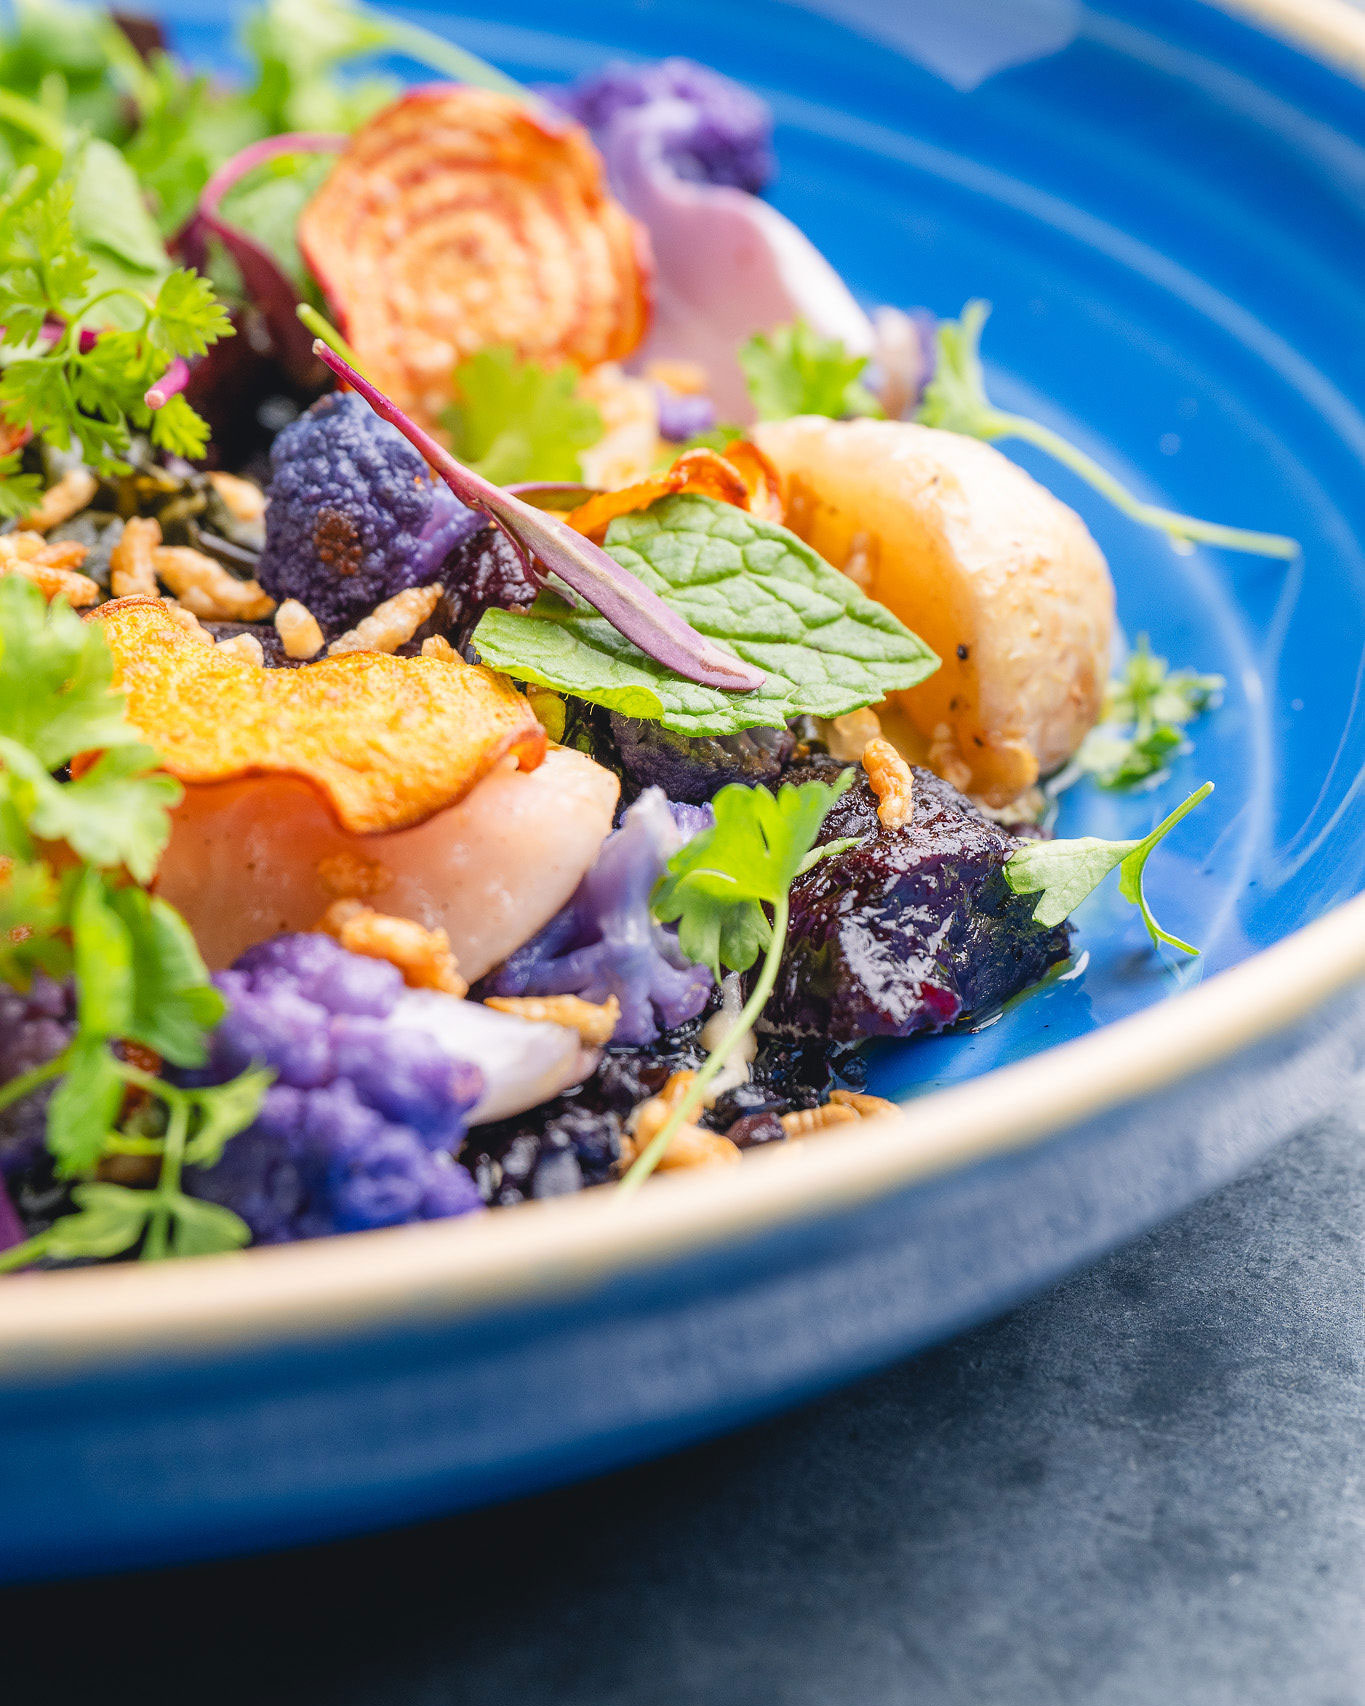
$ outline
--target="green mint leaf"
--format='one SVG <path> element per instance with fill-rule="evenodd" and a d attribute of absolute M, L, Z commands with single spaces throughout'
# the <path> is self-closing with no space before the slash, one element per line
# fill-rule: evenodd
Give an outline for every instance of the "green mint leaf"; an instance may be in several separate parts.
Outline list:
<path fill-rule="evenodd" d="M 654 891 L 652 909 L 661 922 L 679 924 L 679 944 L 684 954 L 720 977 L 723 969 L 747 970 L 771 941 L 771 927 L 762 906 L 780 903 L 805 865 L 831 806 L 855 779 L 851 767 L 834 786 L 814 781 L 799 786 L 785 785 L 775 795 L 766 788 L 731 783 L 714 797 L 715 825 L 690 840 L 674 855 Z"/>
<path fill-rule="evenodd" d="M 116 1120 L 124 1093 L 124 1080 L 104 1038 L 82 1029 L 71 1047 L 66 1071 L 48 1103 L 46 1142 L 55 1159 L 57 1174 L 65 1179 L 89 1171 L 97 1164 Z"/>
<path fill-rule="evenodd" d="M 805 321 L 799 321 L 750 338 L 739 352 L 739 360 L 756 413 L 761 420 L 779 420 L 801 415 L 821 415 L 838 419 L 856 415 L 882 415 L 875 396 L 860 382 L 868 357 L 851 354 L 839 340 L 820 337 Z"/>
<path fill-rule="evenodd" d="M 958 323 L 947 319 L 938 323 L 936 368 L 915 417 L 920 423 L 989 441 L 1012 437 L 1031 443 L 1077 474 L 1131 520 L 1164 534 L 1183 549 L 1200 542 L 1232 550 L 1285 559 L 1299 556 L 1298 542 L 1283 536 L 1240 529 L 1187 516 L 1141 501 L 1099 463 L 1060 434 L 1038 422 L 994 408 L 986 392 L 978 345 L 991 304 L 978 299 L 967 304 Z"/>
<path fill-rule="evenodd" d="M 203 1167 L 212 1167 L 221 1159 L 226 1142 L 255 1121 L 266 1091 L 273 1081 L 274 1073 L 267 1068 L 251 1068 L 224 1084 L 198 1090 L 193 1093 L 201 1121 L 186 1149 L 185 1159 L 188 1164 Z"/>
<path fill-rule="evenodd" d="M 509 346 L 490 346 L 458 365 L 453 378 L 458 400 L 443 416 L 456 455 L 488 479 L 503 485 L 526 480 L 577 481 L 583 477 L 578 453 L 602 438 L 603 420 L 596 406 L 576 393 L 580 375 L 570 363 L 550 369 L 536 362 L 520 360 Z"/>
<path fill-rule="evenodd" d="M 1148 856 L 1169 831 L 1214 790 L 1210 781 L 1190 795 L 1143 839 L 1110 841 L 1089 837 L 1067 840 L 1029 842 L 1016 850 L 1004 865 L 1007 884 L 1017 895 L 1039 894 L 1032 917 L 1045 928 L 1060 925 L 1115 867 L 1120 870 L 1120 893 L 1138 907 L 1154 944 L 1163 942 L 1194 956 L 1198 949 L 1165 931 L 1154 919 L 1143 892 L 1143 879 Z"/>
<path fill-rule="evenodd" d="M 779 727 L 800 713 L 835 717 L 922 681 L 939 666 L 936 655 L 883 606 L 871 600 L 790 532 L 729 505 L 694 494 L 675 494 L 640 513 L 615 519 L 607 533 L 606 550 L 700 631 L 766 673 L 767 682 L 754 693 L 730 693 L 685 681 L 638 650 L 594 611 L 545 593 L 528 612 L 489 611 L 476 628 L 475 643 L 485 661 L 523 681 L 553 688 L 690 735 L 722 735 L 757 726 Z"/>
<path fill-rule="evenodd" d="M 142 1235 L 153 1204 L 153 1193 L 107 1183 L 89 1183 L 75 1186 L 71 1194 L 80 1211 L 63 1217 L 54 1223 L 46 1236 L 45 1253 L 60 1259 L 105 1259 L 122 1254 L 133 1246 Z"/>
<path fill-rule="evenodd" d="M 172 1221 L 170 1252 L 177 1257 L 217 1254 L 239 1249 L 251 1241 L 250 1229 L 238 1215 L 221 1205 L 177 1193 L 167 1199 Z"/>

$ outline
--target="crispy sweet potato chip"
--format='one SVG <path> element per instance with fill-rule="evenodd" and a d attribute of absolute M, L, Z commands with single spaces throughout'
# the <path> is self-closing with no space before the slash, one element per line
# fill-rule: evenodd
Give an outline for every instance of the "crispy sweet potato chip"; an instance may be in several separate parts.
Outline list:
<path fill-rule="evenodd" d="M 745 438 L 728 443 L 723 453 L 725 460 L 738 470 L 748 490 L 750 511 L 761 519 L 780 524 L 784 524 L 785 514 L 780 478 L 773 464 L 756 445 Z"/>
<path fill-rule="evenodd" d="M 357 652 L 291 669 L 268 669 L 234 660 L 188 636 L 156 600 L 137 597 L 105 603 L 90 619 L 101 621 L 115 661 L 115 683 L 127 695 L 127 714 L 173 775 L 186 783 L 207 783 L 265 774 L 298 775 L 324 794 L 343 829 L 359 834 L 394 830 L 419 823 L 461 798 L 510 752 L 522 770 L 534 770 L 543 760 L 547 738 L 527 703 L 504 679 L 482 668 L 432 659 Z"/>
<path fill-rule="evenodd" d="M 683 454 L 665 471 L 648 479 L 616 490 L 599 493 L 580 505 L 565 517 L 568 526 L 599 543 L 612 520 L 619 516 L 647 508 L 661 497 L 680 492 L 698 493 L 747 509 L 749 505 L 749 493 L 743 476 L 722 456 L 708 449 L 697 449 Z"/>
<path fill-rule="evenodd" d="M 427 428 L 450 400 L 455 364 L 487 345 L 511 345 L 522 358 L 587 367 L 625 356 L 638 345 L 647 324 L 651 264 L 647 237 L 609 193 L 601 160 L 584 129 L 533 111 L 507 95 L 459 85 L 414 88 L 359 129 L 299 221 L 299 245 L 368 377 Z"/>

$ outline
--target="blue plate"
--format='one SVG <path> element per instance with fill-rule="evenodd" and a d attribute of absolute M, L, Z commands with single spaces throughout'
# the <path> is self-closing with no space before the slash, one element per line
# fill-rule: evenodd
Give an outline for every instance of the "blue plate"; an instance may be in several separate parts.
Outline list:
<path fill-rule="evenodd" d="M 1111 561 L 1123 625 L 1176 662 L 1226 675 L 1228 698 L 1158 792 L 1121 800 L 1079 787 L 1064 797 L 1062 834 L 1139 835 L 1206 776 L 1218 790 L 1153 864 L 1148 890 L 1162 922 L 1205 948 L 1197 962 L 1151 954 L 1137 916 L 1106 890 L 1079 913 L 1086 967 L 977 1031 L 879 1052 L 876 1087 L 913 1101 L 898 1126 L 747 1165 L 741 1176 L 660 1182 L 623 1216 L 600 1194 L 462 1227 L 428 1227 L 184 1266 L 6 1281 L 0 1326 L 0 1575 L 58 1573 L 285 1543 L 501 1497 L 660 1450 L 761 1413 L 977 1319 L 1197 1196 L 1334 1099 L 1353 1064 L 1365 957 L 1361 780 L 1365 741 L 1360 675 L 1365 622 L 1365 92 L 1293 47 L 1194 0 L 876 3 L 872 0 L 596 0 L 564 35 L 562 6 L 528 0 L 516 22 L 430 14 L 425 20 L 524 79 L 573 76 L 613 55 L 689 54 L 756 85 L 775 105 L 782 173 L 774 196 L 866 298 L 956 313 L 973 294 L 995 302 L 986 342 L 993 395 L 1065 432 L 1154 502 L 1302 540 L 1298 564 L 1170 549 L 1040 457 L 1019 458 L 1083 514 Z M 222 7 L 172 0 L 181 45 L 206 62 L 223 55 Z"/>

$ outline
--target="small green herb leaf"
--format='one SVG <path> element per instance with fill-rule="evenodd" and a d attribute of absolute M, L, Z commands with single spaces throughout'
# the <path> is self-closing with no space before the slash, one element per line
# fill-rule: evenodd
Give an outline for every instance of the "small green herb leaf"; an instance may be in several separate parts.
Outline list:
<path fill-rule="evenodd" d="M 152 1193 L 109 1183 L 90 1183 L 75 1186 L 71 1194 L 80 1212 L 62 1217 L 49 1230 L 45 1237 L 44 1253 L 60 1259 L 106 1259 L 123 1253 L 132 1247 L 142 1235 L 154 1201 Z"/>
<path fill-rule="evenodd" d="M 690 735 L 734 733 L 753 726 L 779 727 L 800 713 L 834 717 L 919 683 L 938 667 L 938 657 L 916 636 L 788 531 L 736 508 L 696 494 L 677 494 L 611 523 L 605 549 L 698 630 L 765 672 L 766 682 L 752 693 L 731 693 L 688 682 L 642 653 L 595 612 L 547 592 L 528 612 L 488 611 L 473 638 L 484 660 L 523 681 L 556 689 Z"/>
<path fill-rule="evenodd" d="M 113 892 L 111 902 L 127 933 L 133 977 L 133 998 L 127 1021 L 118 1034 L 141 1043 L 180 1067 L 199 1066 L 207 1059 L 203 1033 L 217 1024 L 224 1011 L 224 1000 L 213 986 L 193 938 L 182 918 L 166 902 L 138 888 L 124 887 Z"/>
<path fill-rule="evenodd" d="M 200 1114 L 200 1125 L 187 1146 L 185 1158 L 188 1164 L 211 1168 L 220 1160 L 227 1141 L 252 1123 L 259 1112 L 263 1098 L 275 1075 L 268 1069 L 252 1068 L 224 1084 L 197 1090 L 194 1094 Z"/>
<path fill-rule="evenodd" d="M 47 1146 L 55 1158 L 57 1175 L 68 1178 L 89 1171 L 97 1164 L 116 1121 L 126 1085 L 104 1038 L 92 1031 L 79 1031 L 67 1054 L 65 1073 L 48 1103 Z"/>
<path fill-rule="evenodd" d="M 1183 731 L 1188 724 L 1218 702 L 1225 684 L 1223 677 L 1186 670 L 1170 671 L 1165 659 L 1152 654 L 1146 635 L 1140 636 L 1122 672 L 1108 687 L 1100 724 L 1087 735 L 1075 757 L 1073 771 L 1092 776 L 1100 786 L 1113 790 L 1131 789 L 1161 777 L 1170 758 L 1188 747 Z"/>
<path fill-rule="evenodd" d="M 833 787 L 816 781 L 783 788 L 775 795 L 766 788 L 733 784 L 721 789 L 713 801 L 715 825 L 691 839 L 673 856 L 655 891 L 652 910 L 663 923 L 678 922 L 680 947 L 689 959 L 707 966 L 718 979 L 725 969 L 746 971 L 772 939 L 763 904 L 773 905 L 786 894 L 809 855 L 830 807 L 855 779 L 850 768 Z"/>
<path fill-rule="evenodd" d="M 699 1068 L 693 1084 L 630 1167 L 618 1188 L 623 1196 L 637 1190 L 661 1160 L 677 1130 L 702 1107 L 708 1087 L 756 1023 L 774 987 L 787 937 L 790 887 L 795 878 L 819 860 L 852 844 L 847 837 L 816 850 L 813 846 L 831 806 L 854 780 L 851 768 L 834 784 L 784 785 L 775 796 L 765 788 L 731 784 L 715 795 L 715 827 L 688 842 L 671 860 L 654 893 L 652 908 L 661 922 L 678 922 L 682 950 L 707 965 L 719 979 L 723 967 L 745 971 L 764 949 L 762 966 L 734 1023 Z M 772 906 L 771 922 L 763 908 Z"/>
<path fill-rule="evenodd" d="M 251 1240 L 250 1229 L 240 1217 L 224 1206 L 179 1193 L 169 1200 L 172 1227 L 170 1239 L 171 1254 L 178 1257 L 224 1253 L 246 1246 Z"/>
<path fill-rule="evenodd" d="M 1142 839 L 1110 841 L 1091 837 L 1068 840 L 1028 842 L 1011 855 L 1005 866 L 1006 881 L 1015 893 L 1040 895 L 1032 917 L 1047 928 L 1061 924 L 1116 866 L 1120 871 L 1120 893 L 1139 908 L 1153 943 L 1166 943 L 1194 956 L 1198 949 L 1165 931 L 1153 917 L 1142 886 L 1148 856 L 1166 834 L 1213 791 L 1213 783 L 1206 782 Z"/>
<path fill-rule="evenodd" d="M 739 352 L 739 360 L 756 413 L 763 420 L 778 420 L 800 415 L 821 415 L 838 419 L 856 415 L 882 415 L 876 397 L 860 382 L 869 358 L 852 354 L 838 339 L 820 337 L 805 321 L 799 321 L 750 338 Z"/>
<path fill-rule="evenodd" d="M 603 421 L 597 406 L 578 395 L 579 372 L 569 363 L 551 369 L 533 361 L 521 361 L 510 346 L 489 346 L 456 367 L 454 381 L 458 400 L 443 417 L 457 457 L 500 486 L 521 481 L 578 481 L 583 477 L 578 454 L 602 437 Z"/>

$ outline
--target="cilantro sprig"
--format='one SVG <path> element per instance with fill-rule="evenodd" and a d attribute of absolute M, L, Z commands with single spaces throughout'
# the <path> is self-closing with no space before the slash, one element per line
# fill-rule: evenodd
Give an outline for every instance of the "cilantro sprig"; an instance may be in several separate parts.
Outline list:
<path fill-rule="evenodd" d="M 1108 686 L 1099 724 L 1087 734 L 1069 768 L 1066 776 L 1089 775 L 1102 787 L 1112 791 L 1131 790 L 1161 780 L 1171 759 L 1190 748 L 1184 732 L 1188 724 L 1218 704 L 1226 683 L 1221 675 L 1170 669 L 1166 659 L 1152 653 L 1146 634 L 1140 636 L 1122 671 Z"/>
<path fill-rule="evenodd" d="M 74 449 L 96 473 L 125 473 L 133 432 L 147 432 L 154 447 L 191 458 L 202 454 L 208 439 L 207 425 L 180 394 L 153 411 L 144 396 L 176 358 L 195 358 L 233 329 L 207 282 L 189 270 L 173 270 L 145 291 L 123 283 L 100 287 L 98 255 L 76 229 L 75 186 L 61 178 L 45 183 L 36 168 L 21 173 L 0 202 L 0 325 L 3 329 L 0 416 L 12 427 L 29 429 L 60 450 Z M 21 515 L 32 503 L 31 483 L 18 479 L 18 462 L 12 455 L 0 478 L 0 515 Z"/>
<path fill-rule="evenodd" d="M 1075 472 L 1130 519 L 1164 534 L 1180 546 L 1202 543 L 1251 554 L 1293 560 L 1301 549 L 1294 539 L 1196 519 L 1140 500 L 1094 459 L 1053 430 L 1026 417 L 996 409 L 987 395 L 978 346 L 991 304 L 979 299 L 968 302 L 959 321 L 939 321 L 937 337 L 937 365 L 915 417 L 922 423 L 988 441 L 1013 437 L 1032 444 Z"/>
<path fill-rule="evenodd" d="M 822 415 L 837 419 L 858 415 L 881 416 L 882 410 L 876 398 L 861 380 L 869 358 L 850 353 L 839 339 L 821 337 L 807 322 L 800 320 L 751 337 L 739 351 L 739 361 L 755 411 L 761 420 L 779 420 L 801 415 Z"/>
<path fill-rule="evenodd" d="M 125 721 L 112 681 L 113 662 L 98 624 L 84 622 L 60 600 L 48 607 L 38 589 L 20 576 L 0 576 L 0 979 L 22 990 L 38 970 L 76 985 L 76 1024 L 69 1044 L 54 1058 L 0 1087 L 0 1111 L 56 1080 L 47 1111 L 47 1142 L 59 1178 L 73 1180 L 77 1210 L 34 1238 L 0 1253 L 0 1272 L 44 1256 L 99 1257 L 123 1252 L 141 1239 L 146 1258 L 238 1247 L 249 1235 L 239 1218 L 183 1194 L 180 1173 L 186 1162 L 212 1164 L 226 1139 L 254 1119 L 269 1076 L 255 1070 L 221 1086 L 182 1089 L 126 1058 L 131 1043 L 182 1069 L 201 1066 L 207 1058 L 205 1036 L 224 1012 L 191 934 L 175 910 L 139 885 L 151 876 L 169 834 L 169 809 L 180 797 L 180 784 L 157 770 L 157 756 Z M 130 1154 L 161 1157 L 155 1189 L 134 1191 L 96 1177 L 107 1157 Z"/>
<path fill-rule="evenodd" d="M 458 365 L 453 376 L 456 401 L 441 417 L 456 455 L 485 478 L 501 486 L 524 481 L 578 481 L 583 478 L 579 452 L 598 442 L 604 432 L 601 413 L 592 402 L 578 394 L 579 374 L 570 362 L 551 368 L 531 360 L 520 360 L 510 346 L 488 346 Z"/>
<path fill-rule="evenodd" d="M 1189 955 L 1198 955 L 1198 948 L 1169 933 L 1156 921 L 1144 893 L 1144 874 L 1149 855 L 1171 830 L 1213 792 L 1214 783 L 1206 782 L 1157 825 L 1145 838 L 1126 840 L 1107 840 L 1092 837 L 1026 843 L 1011 855 L 1005 866 L 1006 881 L 1015 894 L 1040 896 L 1032 914 L 1036 922 L 1048 928 L 1062 923 L 1116 867 L 1120 874 L 1120 894 L 1138 908 L 1154 945 L 1165 943 Z"/>
<path fill-rule="evenodd" d="M 788 933 L 790 886 L 821 860 L 854 844 L 854 838 L 843 838 L 816 848 L 815 842 L 830 808 L 855 778 L 851 768 L 832 786 L 814 780 L 799 786 L 786 784 L 775 795 L 763 786 L 727 785 L 714 798 L 715 826 L 690 840 L 673 856 L 653 895 L 652 910 L 661 923 L 678 923 L 681 951 L 720 978 L 725 970 L 748 971 L 762 954 L 763 960 L 746 1001 L 730 1029 L 700 1067 L 693 1084 L 625 1174 L 617 1190 L 630 1195 L 652 1174 L 679 1128 L 702 1107 L 709 1086 L 753 1028 L 775 985 Z"/>

